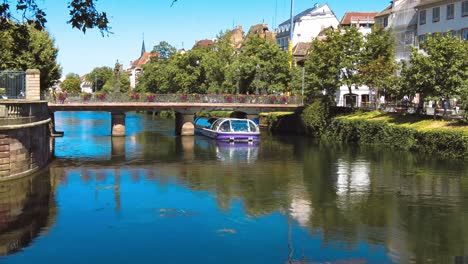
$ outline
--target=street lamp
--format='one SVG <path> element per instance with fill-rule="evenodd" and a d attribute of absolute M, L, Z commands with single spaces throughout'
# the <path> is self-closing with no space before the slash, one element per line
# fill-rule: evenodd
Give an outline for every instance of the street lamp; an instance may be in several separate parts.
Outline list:
<path fill-rule="evenodd" d="M 240 69 L 238 68 L 236 69 L 237 77 L 237 86 L 236 90 L 237 88 L 236 92 L 237 96 L 239 94 L 240 78 Z"/>
<path fill-rule="evenodd" d="M 256 69 L 256 94 L 258 97 L 259 91 L 259 81 L 258 79 L 259 75 L 258 77 L 259 73 L 260 66 L 257 62 Z"/>

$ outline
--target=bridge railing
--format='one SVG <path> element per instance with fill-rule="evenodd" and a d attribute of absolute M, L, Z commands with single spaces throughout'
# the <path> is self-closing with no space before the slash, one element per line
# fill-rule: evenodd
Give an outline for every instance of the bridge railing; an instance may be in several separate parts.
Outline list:
<path fill-rule="evenodd" d="M 126 102 L 137 102 L 141 103 L 148 102 L 175 103 L 221 103 L 264 104 L 302 104 L 302 96 L 272 95 L 248 95 L 242 94 L 238 95 L 228 94 L 166 94 L 124 93 L 115 93 L 73 94 L 69 94 L 60 93 L 58 94 L 45 94 L 44 97 L 46 101 L 57 103 L 108 103 L 117 102 L 121 103 Z"/>

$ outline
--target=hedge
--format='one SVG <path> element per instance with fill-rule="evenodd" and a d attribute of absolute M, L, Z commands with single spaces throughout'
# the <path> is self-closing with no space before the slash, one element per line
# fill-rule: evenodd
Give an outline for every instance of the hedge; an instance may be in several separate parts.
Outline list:
<path fill-rule="evenodd" d="M 384 145 L 399 150 L 411 150 L 434 154 L 439 154 L 446 157 L 462 158 L 463 159 L 468 158 L 468 136 L 465 132 L 445 130 L 430 130 L 422 131 L 402 126 L 398 126 L 381 121 L 370 121 L 359 119 L 349 119 L 337 117 L 331 121 L 324 136 L 330 139 L 334 139 L 343 142 L 354 142 L 365 145 Z"/>

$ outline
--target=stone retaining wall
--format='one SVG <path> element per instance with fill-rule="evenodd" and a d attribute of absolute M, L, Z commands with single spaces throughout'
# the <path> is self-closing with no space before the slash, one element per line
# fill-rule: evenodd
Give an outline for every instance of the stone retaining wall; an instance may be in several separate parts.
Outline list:
<path fill-rule="evenodd" d="M 52 156 L 52 151 L 50 141 L 49 122 L 37 122 L 37 124 L 28 126 L 24 126 L 9 130 L 0 130 L 0 179 L 20 176 L 31 173 L 47 165 Z"/>
<path fill-rule="evenodd" d="M 33 172 L 46 166 L 52 157 L 53 149 L 50 133 L 51 118 L 48 111 L 47 102 L 43 101 L 13 100 L 3 100 L 0 105 L 0 136 L 0 180 L 19 177 Z"/>

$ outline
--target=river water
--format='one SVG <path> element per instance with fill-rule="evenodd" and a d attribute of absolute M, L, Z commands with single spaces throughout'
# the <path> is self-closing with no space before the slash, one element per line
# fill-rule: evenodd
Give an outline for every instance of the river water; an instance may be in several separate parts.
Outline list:
<path fill-rule="evenodd" d="M 377 148 L 360 148 L 328 143 L 318 143 L 303 137 L 274 137 L 263 131 L 259 144 L 221 144 L 202 137 L 176 137 L 173 131 L 174 121 L 138 114 L 127 114 L 127 134 L 125 138 L 110 138 L 110 114 L 91 112 L 58 112 L 55 119 L 57 130 L 66 132 L 64 137 L 55 139 L 55 161 L 43 172 L 17 180 L 0 183 L 0 263 L 468 263 L 468 227 L 468 165 L 464 162 Z"/>

